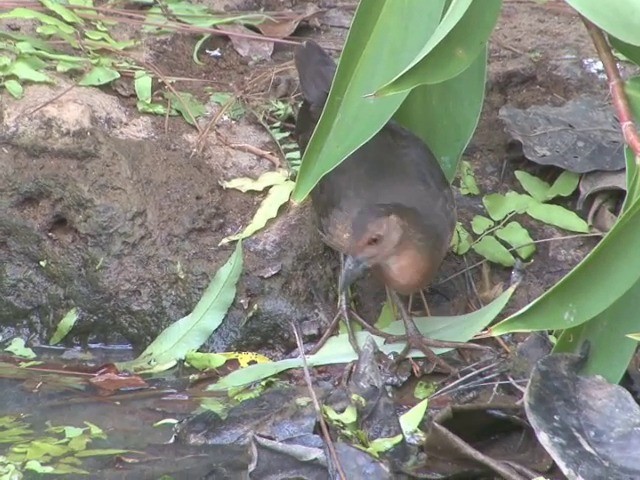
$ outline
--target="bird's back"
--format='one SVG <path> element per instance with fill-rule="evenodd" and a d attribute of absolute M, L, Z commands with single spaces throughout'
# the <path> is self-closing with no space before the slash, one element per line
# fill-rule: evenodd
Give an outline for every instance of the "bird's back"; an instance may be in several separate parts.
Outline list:
<path fill-rule="evenodd" d="M 455 205 L 450 187 L 435 157 L 421 139 L 394 121 L 389 121 L 376 135 L 343 161 L 340 165 L 323 177 L 311 193 L 313 204 L 328 242 L 341 251 L 351 233 L 351 220 L 358 211 L 369 206 L 379 204 L 398 204 L 415 209 L 421 221 L 421 229 L 447 248 L 455 223 Z M 298 70 L 304 101 L 299 113 L 296 128 L 300 146 L 304 150 L 317 123 L 328 94 L 335 71 L 335 64 L 329 55 L 314 42 L 307 42 L 296 50 L 296 66 Z"/>

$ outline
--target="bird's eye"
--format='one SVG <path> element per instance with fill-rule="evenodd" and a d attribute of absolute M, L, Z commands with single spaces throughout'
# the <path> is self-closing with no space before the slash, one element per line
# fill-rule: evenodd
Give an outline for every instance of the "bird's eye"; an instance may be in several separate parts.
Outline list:
<path fill-rule="evenodd" d="M 380 240 L 380 237 L 376 235 L 377 236 L 373 236 L 368 239 L 367 244 L 369 246 L 374 246 L 378 244 Z"/>

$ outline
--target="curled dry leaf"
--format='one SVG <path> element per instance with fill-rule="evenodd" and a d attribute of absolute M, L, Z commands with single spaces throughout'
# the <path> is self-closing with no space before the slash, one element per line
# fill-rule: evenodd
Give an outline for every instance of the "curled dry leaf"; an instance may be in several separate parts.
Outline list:
<path fill-rule="evenodd" d="M 294 33 L 294 32 L 302 21 L 311 19 L 319 14 L 321 10 L 318 6 L 312 3 L 307 3 L 303 11 L 284 11 L 270 16 L 261 23 L 255 26 L 263 35 L 275 38 L 284 38 Z"/>
<path fill-rule="evenodd" d="M 259 40 L 251 38 L 247 38 L 235 35 L 230 35 L 229 38 L 235 50 L 243 57 L 248 57 L 253 60 L 265 60 L 270 58 L 274 47 L 274 43 L 267 40 Z M 256 36 L 256 33 L 242 25 L 236 24 L 229 24 L 225 25 L 220 25 L 217 29 L 224 31 L 235 33 L 239 33 Z"/>

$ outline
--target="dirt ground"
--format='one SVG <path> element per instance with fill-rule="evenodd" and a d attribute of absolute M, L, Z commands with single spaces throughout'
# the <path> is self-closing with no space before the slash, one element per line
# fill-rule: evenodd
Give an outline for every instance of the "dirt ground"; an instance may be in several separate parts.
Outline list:
<path fill-rule="evenodd" d="M 34 326 L 40 331 L 93 288 L 101 292 L 99 300 L 83 303 L 88 314 L 82 331 L 94 333 L 96 325 L 118 325 L 99 334 L 100 341 L 127 341 L 142 345 L 171 320 L 189 312 L 212 271 L 224 263 L 231 249 L 215 247 L 222 238 L 237 231 L 249 222 L 261 196 L 221 190 L 218 181 L 243 176 L 255 176 L 274 167 L 269 160 L 229 147 L 229 143 L 249 145 L 276 154 L 278 149 L 264 128 L 250 115 L 239 121 L 221 120 L 203 143 L 184 120 L 138 114 L 130 79 L 123 79 L 114 86 L 88 96 L 75 89 L 60 98 L 61 104 L 40 119 L 14 113 L 29 112 L 53 94 L 43 87 L 32 87 L 21 105 L 5 99 L 5 122 L 25 121 L 24 131 L 33 133 L 58 121 L 62 111 L 68 113 L 60 145 L 38 147 L 10 141 L 3 160 L 18 183 L 35 181 L 31 172 L 34 151 L 38 151 L 39 172 L 64 172 L 95 188 L 92 207 L 68 201 L 68 195 L 41 186 L 17 189 L 12 211 L 35 228 L 34 235 L 52 252 L 67 249 L 74 241 L 93 248 L 94 267 L 111 254 L 103 279 L 83 280 L 63 296 L 56 286 L 52 308 L 42 307 L 43 298 L 14 301 L 10 312 L 24 314 L 17 326 Z M 472 165 L 482 194 L 520 189 L 512 172 L 521 168 L 550 179 L 558 172 L 526 161 L 511 142 L 497 113 L 502 106 L 560 105 L 583 94 L 606 98 L 607 87 L 583 66 L 583 59 L 596 56 L 579 18 L 564 3 L 505 0 L 498 27 L 491 38 L 487 95 L 479 127 L 464 156 Z M 266 337 L 250 333 L 251 306 L 261 304 L 260 314 L 267 318 L 267 349 L 286 351 L 293 345 L 282 316 L 304 318 L 314 334 L 320 311 L 333 308 L 336 256 L 321 245 L 304 206 L 284 213 L 266 232 L 247 242 L 246 277 L 241 283 L 236 310 L 211 346 L 218 348 L 264 348 Z M 219 57 L 202 56 L 203 66 L 191 61 L 195 36 L 172 35 L 145 41 L 140 58 L 166 76 L 175 77 L 174 87 L 206 101 L 208 89 L 233 92 L 253 106 L 266 101 L 276 93 L 290 95 L 296 84 L 290 45 L 276 45 L 270 61 L 252 62 L 240 56 L 226 37 L 212 37 L 201 50 L 219 50 Z M 567 239 L 539 244 L 534 260 L 526 269 L 525 281 L 508 308 L 513 312 L 544 292 L 570 270 L 595 245 L 594 239 Z M 510 271 L 496 266 L 438 285 L 432 299 L 436 313 L 461 313 L 490 299 L 509 278 Z M 296 31 L 295 38 L 313 38 L 334 51 L 340 50 L 354 5 L 327 1 L 316 4 L 327 11 Z M 201 1 L 224 11 L 259 9 L 278 11 L 303 6 L 304 1 L 261 1 Z M 480 260 L 472 253 L 466 260 L 449 254 L 439 278 L 445 279 Z M 86 137 L 73 148 L 63 143 L 82 137 L 76 133 L 98 126 L 107 138 L 118 138 L 119 148 L 107 140 L 87 143 Z M 463 223 L 482 211 L 480 197 L 459 197 L 459 215 Z M 535 240 L 559 237 L 565 232 L 522 218 Z M 109 162 L 76 163 L 70 168 L 68 158 L 105 150 Z M 376 315 L 380 304 L 367 300 L 370 282 L 363 282 L 360 289 L 365 315 Z M 105 219 L 107 230 L 88 238 L 87 215 Z M 126 212 L 116 215 L 95 206 L 103 201 L 130 204 Z M 264 287 L 268 271 L 285 278 L 271 288 Z M 91 270 L 84 259 L 69 262 L 69 269 Z M 109 235 L 116 230 L 124 239 L 114 251 Z M 305 232 L 302 239 L 291 239 L 291 226 Z M 32 283 L 33 288 L 51 281 L 52 273 Z M 173 278 L 178 264 L 189 278 Z M 22 257 L 33 263 L 38 254 L 22 252 Z M 104 305 L 116 303 L 105 321 Z M 207 121 L 214 117 L 220 106 L 211 106 Z M 305 288 L 295 287 L 295 282 L 306 279 Z M 379 301 L 381 289 L 371 287 Z M 12 287 L 25 283 L 21 276 Z M 167 286 L 167 271 L 173 280 Z M 312 280 L 305 278 L 311 268 Z"/>

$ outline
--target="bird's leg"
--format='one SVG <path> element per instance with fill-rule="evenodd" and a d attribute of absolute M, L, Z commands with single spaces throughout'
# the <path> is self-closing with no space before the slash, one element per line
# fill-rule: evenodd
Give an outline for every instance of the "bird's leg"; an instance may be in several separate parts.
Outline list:
<path fill-rule="evenodd" d="M 407 344 L 405 348 L 399 355 L 399 361 L 407 356 L 412 348 L 422 351 L 427 359 L 451 373 L 455 373 L 456 370 L 445 361 L 433 352 L 430 348 L 459 348 L 483 350 L 486 348 L 473 343 L 455 342 L 450 342 L 431 339 L 421 334 L 413 319 L 406 310 L 401 300 L 395 291 L 389 289 L 389 294 L 398 308 L 404 324 L 406 333 L 405 337 L 396 337 L 392 339 L 386 339 L 393 341 L 405 340 Z"/>
<path fill-rule="evenodd" d="M 431 316 L 429 307 L 423 290 L 422 289 L 419 291 L 423 303 L 424 309 L 425 307 L 425 312 L 427 316 Z"/>
<path fill-rule="evenodd" d="M 355 353 L 359 356 L 360 351 L 354 331 L 352 327 L 351 318 L 349 314 L 348 301 L 349 301 L 348 296 L 346 290 L 340 294 L 339 307 L 340 312 L 346 327 L 349 341 Z"/>

